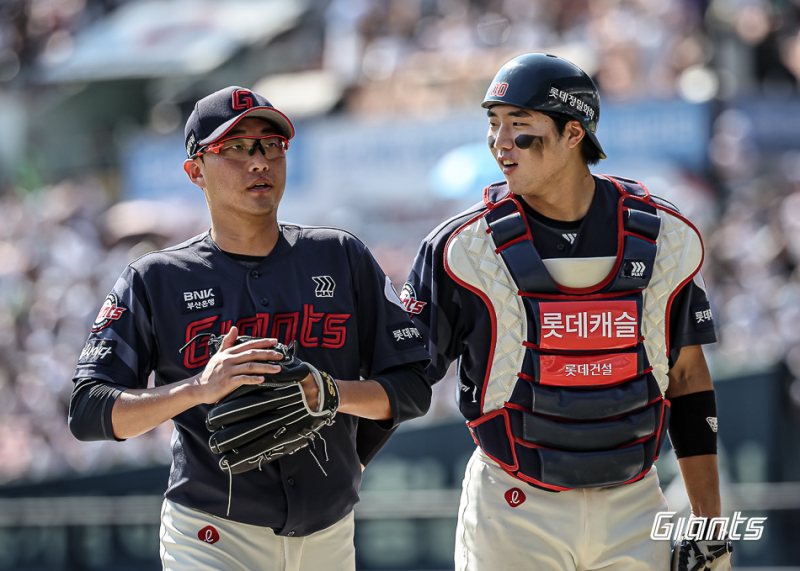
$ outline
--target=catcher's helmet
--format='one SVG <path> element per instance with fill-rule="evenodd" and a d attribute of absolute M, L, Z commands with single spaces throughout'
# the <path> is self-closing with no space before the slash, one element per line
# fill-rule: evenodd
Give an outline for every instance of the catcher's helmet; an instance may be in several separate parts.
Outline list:
<path fill-rule="evenodd" d="M 519 56 L 506 63 L 495 76 L 481 106 L 488 109 L 494 105 L 505 104 L 547 113 L 555 113 L 567 116 L 580 122 L 590 140 L 597 148 L 602 159 L 606 156 L 595 134 L 600 113 L 600 98 L 596 85 L 586 73 L 573 64 L 559 57 L 540 53 L 532 53 Z"/>

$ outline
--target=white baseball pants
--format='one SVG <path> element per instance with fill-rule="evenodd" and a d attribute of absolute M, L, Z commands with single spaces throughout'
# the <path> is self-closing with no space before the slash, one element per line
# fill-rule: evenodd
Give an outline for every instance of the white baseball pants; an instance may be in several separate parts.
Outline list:
<path fill-rule="evenodd" d="M 523 569 L 534 571 L 669 571 L 671 542 L 650 539 L 650 533 L 656 513 L 667 509 L 666 501 L 660 489 L 655 467 L 640 481 L 622 486 L 573 490 L 554 493 L 531 487 L 507 474 L 478 448 L 468 463 L 463 484 L 456 536 L 455 571 L 519 571 Z"/>
<path fill-rule="evenodd" d="M 160 535 L 160 553 L 164 571 L 196 571 L 201 569 L 235 571 L 349 571 L 355 571 L 354 528 L 354 517 L 353 512 L 332 526 L 305 537 L 288 537 L 278 536 L 269 528 L 239 523 L 224 519 L 165 500 L 162 509 Z"/>

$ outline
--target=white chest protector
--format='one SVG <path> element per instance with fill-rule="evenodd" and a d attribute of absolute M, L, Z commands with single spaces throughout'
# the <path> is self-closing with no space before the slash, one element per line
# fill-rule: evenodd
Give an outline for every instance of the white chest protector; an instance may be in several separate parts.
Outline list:
<path fill-rule="evenodd" d="M 555 490 L 620 484 L 638 479 L 649 469 L 658 453 L 668 419 L 668 402 L 663 397 L 669 382 L 669 309 L 676 293 L 701 270 L 703 246 L 697 230 L 678 213 L 651 201 L 646 188 L 630 180 L 607 177 L 619 191 L 619 246 L 616 258 L 542 260 L 535 249 L 523 210 L 503 184 L 487 188 L 487 209 L 454 232 L 446 246 L 446 269 L 452 278 L 484 299 L 493 321 L 493 345 L 482 386 L 481 417 L 469 424 L 483 450 L 511 474 L 538 487 Z"/>

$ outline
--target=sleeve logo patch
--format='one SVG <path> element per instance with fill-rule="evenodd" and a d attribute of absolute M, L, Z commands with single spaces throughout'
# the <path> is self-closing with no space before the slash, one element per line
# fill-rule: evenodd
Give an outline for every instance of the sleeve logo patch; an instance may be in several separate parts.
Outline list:
<path fill-rule="evenodd" d="M 696 330 L 700 330 L 713 329 L 714 325 L 713 315 L 708 301 L 703 303 L 691 306 L 690 310 L 694 325 Z"/>
<path fill-rule="evenodd" d="M 211 287 L 203 289 L 182 292 L 180 295 L 180 301 L 181 313 L 186 314 L 194 311 L 212 308 L 217 308 L 222 306 L 222 295 L 219 287 Z"/>
<path fill-rule="evenodd" d="M 408 282 L 406 282 L 401 291 L 400 298 L 406 311 L 411 315 L 416 315 L 421 313 L 426 304 L 426 302 L 417 301 L 417 295 L 413 286 Z"/>
<path fill-rule="evenodd" d="M 79 364 L 84 364 L 97 363 L 107 365 L 111 363 L 117 341 L 108 339 L 89 339 L 83 348 L 79 358 Z"/>
<path fill-rule="evenodd" d="M 716 433 L 718 432 L 718 418 L 716 417 L 707 417 L 706 420 L 713 432 Z"/>
<path fill-rule="evenodd" d="M 95 320 L 91 329 L 92 332 L 97 332 L 110 325 L 112 321 L 118 320 L 126 310 L 125 308 L 119 306 L 119 301 L 115 293 L 110 293 L 105 299 L 103 304 Z"/>
<path fill-rule="evenodd" d="M 405 311 L 406 310 L 405 306 L 398 295 L 392 283 L 390 278 L 386 275 L 384 286 L 384 294 L 388 301 L 397 306 L 401 309 Z"/>
<path fill-rule="evenodd" d="M 389 327 L 389 330 L 392 334 L 394 341 L 398 343 L 416 339 L 422 341 L 422 335 L 416 327 L 403 327 L 399 325 Z"/>

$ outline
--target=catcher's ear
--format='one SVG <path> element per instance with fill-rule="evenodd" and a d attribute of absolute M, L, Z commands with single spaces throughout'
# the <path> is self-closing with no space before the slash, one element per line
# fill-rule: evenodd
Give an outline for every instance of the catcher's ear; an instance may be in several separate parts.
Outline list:
<path fill-rule="evenodd" d="M 201 166 L 198 159 L 186 159 L 183 165 L 184 170 L 187 174 L 192 183 L 201 188 L 205 188 L 204 178 Z"/>

